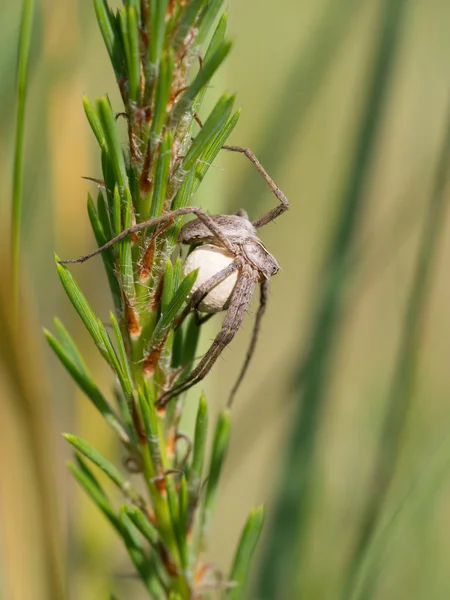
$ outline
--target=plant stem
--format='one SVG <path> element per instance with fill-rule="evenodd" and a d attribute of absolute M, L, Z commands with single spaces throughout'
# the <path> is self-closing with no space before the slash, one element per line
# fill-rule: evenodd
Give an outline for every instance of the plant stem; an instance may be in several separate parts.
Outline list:
<path fill-rule="evenodd" d="M 25 112 L 27 85 L 28 61 L 34 10 L 34 0 L 24 0 L 22 12 L 20 32 L 17 77 L 17 106 L 16 129 L 16 138 L 14 158 L 13 190 L 12 195 L 11 250 L 12 301 L 14 316 L 14 321 L 17 325 L 19 310 L 20 261 L 20 240 L 22 217 L 23 189 L 23 159 Z"/>

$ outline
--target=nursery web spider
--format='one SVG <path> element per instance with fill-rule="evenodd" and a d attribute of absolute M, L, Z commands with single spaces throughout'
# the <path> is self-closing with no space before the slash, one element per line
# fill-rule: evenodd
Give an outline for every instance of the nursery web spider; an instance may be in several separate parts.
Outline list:
<path fill-rule="evenodd" d="M 231 392 L 229 400 L 230 405 L 246 372 L 255 348 L 261 322 L 267 303 L 270 278 L 278 272 L 279 267 L 275 258 L 265 247 L 257 235 L 257 230 L 275 219 L 289 208 L 289 202 L 251 150 L 237 146 L 222 146 L 226 150 L 242 153 L 254 164 L 280 203 L 255 221 L 250 221 L 246 212 L 241 210 L 232 215 L 209 215 L 200 208 L 188 206 L 164 214 L 128 228 L 91 253 L 77 259 L 59 261 L 65 263 L 83 262 L 109 248 L 128 235 L 168 222 L 179 216 L 193 214 L 197 217 L 184 225 L 179 232 L 178 243 L 200 245 L 190 253 L 185 263 L 185 273 L 199 267 L 199 274 L 186 306 L 178 322 L 179 324 L 192 311 L 211 313 L 228 310 L 221 328 L 209 349 L 188 377 L 162 394 L 156 405 L 163 407 L 171 399 L 200 382 L 208 373 L 224 349 L 231 341 L 241 325 L 253 295 L 256 285 L 260 284 L 260 300 L 249 348 L 238 378 Z M 204 322 L 210 315 L 199 320 Z"/>

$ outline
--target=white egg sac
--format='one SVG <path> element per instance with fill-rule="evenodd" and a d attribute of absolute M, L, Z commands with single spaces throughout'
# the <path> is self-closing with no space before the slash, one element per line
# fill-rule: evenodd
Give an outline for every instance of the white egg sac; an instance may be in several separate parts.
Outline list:
<path fill-rule="evenodd" d="M 199 269 L 197 278 L 191 292 L 191 296 L 206 281 L 229 265 L 233 260 L 233 256 L 223 249 L 212 245 L 205 244 L 197 248 L 189 254 L 184 264 L 184 276 L 196 269 Z M 211 313 L 218 312 L 227 308 L 238 277 L 238 271 L 234 271 L 221 283 L 211 290 L 199 305 L 199 310 L 202 312 Z"/>

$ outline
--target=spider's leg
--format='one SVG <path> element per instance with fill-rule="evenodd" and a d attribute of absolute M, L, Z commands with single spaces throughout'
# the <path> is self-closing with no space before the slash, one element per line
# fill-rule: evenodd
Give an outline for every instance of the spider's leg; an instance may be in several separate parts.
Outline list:
<path fill-rule="evenodd" d="M 254 154 L 249 148 L 245 148 L 238 146 L 223 145 L 222 148 L 229 151 L 242 153 L 253 163 L 279 201 L 280 204 L 258 219 L 252 222 L 255 228 L 259 228 L 274 220 L 289 208 L 289 202 L 285 194 L 281 191 Z"/>
<path fill-rule="evenodd" d="M 213 317 L 216 313 L 210 313 L 203 316 L 200 316 L 200 314 L 198 310 L 194 310 L 194 316 L 196 324 L 199 327 L 205 323 Z"/>
<path fill-rule="evenodd" d="M 150 227 L 154 227 L 183 215 L 190 214 L 195 214 L 208 228 L 212 234 L 216 236 L 225 248 L 234 254 L 235 250 L 233 245 L 223 233 L 220 228 L 211 217 L 200 208 L 188 206 L 189 207 L 183 207 L 173 211 L 170 211 L 162 215 L 134 225 L 126 229 L 116 236 L 94 251 L 86 255 L 76 259 L 62 260 L 59 261 L 60 264 L 77 263 L 81 263 L 111 247 L 119 241 L 123 239 L 127 236 L 141 231 Z"/>
<path fill-rule="evenodd" d="M 230 407 L 241 383 L 244 378 L 253 355 L 256 346 L 262 320 L 266 307 L 268 298 L 269 286 L 269 281 L 264 279 L 260 286 L 260 302 L 253 329 L 252 337 L 243 366 L 229 397 L 228 406 Z"/>
<path fill-rule="evenodd" d="M 188 377 L 181 383 L 162 395 L 157 402 L 157 406 L 165 406 L 171 398 L 177 396 L 202 380 L 208 373 L 225 347 L 229 344 L 240 327 L 252 297 L 256 283 L 252 273 L 243 272 L 236 285 L 227 314 L 225 318 L 221 329 L 207 352 L 196 367 Z"/>
<path fill-rule="evenodd" d="M 222 270 L 217 273 L 205 282 L 193 293 L 181 315 L 178 318 L 175 324 L 175 328 L 178 328 L 192 310 L 196 311 L 199 305 L 209 292 L 223 281 L 232 273 L 240 267 L 239 262 L 234 261 Z"/>

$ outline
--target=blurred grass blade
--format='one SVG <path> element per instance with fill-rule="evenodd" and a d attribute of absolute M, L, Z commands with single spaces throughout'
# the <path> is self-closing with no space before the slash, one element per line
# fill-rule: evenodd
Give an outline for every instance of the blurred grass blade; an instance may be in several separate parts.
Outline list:
<path fill-rule="evenodd" d="M 155 144 L 161 133 L 167 116 L 167 105 L 169 101 L 174 65 L 173 53 L 169 52 L 165 58 L 164 55 L 161 59 L 159 75 L 156 88 L 154 112 L 151 125 L 151 143 Z"/>
<path fill-rule="evenodd" d="M 119 282 L 116 274 L 113 251 L 111 248 L 101 253 L 101 257 L 104 265 L 115 308 L 117 314 L 120 314 L 122 309 L 122 294 Z M 98 202 L 98 212 L 96 209 L 93 200 L 88 193 L 88 214 L 97 244 L 99 247 L 105 244 L 110 238 L 110 231 L 106 234 L 105 230 L 104 215 L 103 218 L 103 223 L 100 214 L 101 208 L 105 207 L 105 203 L 103 195 L 100 192 Z"/>
<path fill-rule="evenodd" d="M 56 263 L 59 277 L 68 297 L 92 338 L 100 352 L 109 363 L 110 361 L 109 354 L 100 331 L 100 327 L 99 322 L 96 316 L 69 270 L 63 265 Z M 55 258 L 58 262 L 58 257 Z"/>
<path fill-rule="evenodd" d="M 203 180 L 210 167 L 213 163 L 216 157 L 231 134 L 239 119 L 240 115 L 240 110 L 238 110 L 229 120 L 202 155 L 201 158 L 196 167 L 195 178 L 195 183 L 193 191 L 195 192 L 200 184 Z"/>
<path fill-rule="evenodd" d="M 223 42 L 217 49 L 208 61 L 204 64 L 202 69 L 198 73 L 188 89 L 184 92 L 174 108 L 173 120 L 176 121 L 187 111 L 188 111 L 197 95 L 209 82 L 216 71 L 220 66 L 228 54 L 231 48 L 231 42 Z"/>
<path fill-rule="evenodd" d="M 91 481 L 98 489 L 104 496 L 105 494 L 104 490 L 89 467 L 86 462 L 81 455 L 76 453 L 75 455 L 75 459 L 77 463 L 78 467 L 86 477 L 90 479 Z"/>
<path fill-rule="evenodd" d="M 140 409 L 147 439 L 151 460 L 151 467 L 153 473 L 159 472 L 162 468 L 162 460 L 158 430 L 158 419 L 152 402 L 147 400 L 146 395 L 139 388 L 138 396 Z"/>
<path fill-rule="evenodd" d="M 77 450 L 101 469 L 121 491 L 128 495 L 131 489 L 129 482 L 121 472 L 97 450 L 86 441 L 79 437 L 69 433 L 62 434 L 68 442 Z"/>
<path fill-rule="evenodd" d="M 218 101 L 198 134 L 189 149 L 186 156 L 183 161 L 182 168 L 185 171 L 189 171 L 200 157 L 208 148 L 213 141 L 225 126 L 231 113 L 234 97 L 230 97 L 223 95 Z"/>
<path fill-rule="evenodd" d="M 218 489 L 218 486 L 224 460 L 228 450 L 230 435 L 230 414 L 229 410 L 224 410 L 218 417 L 214 438 L 209 473 L 203 507 L 202 540 L 204 540 L 210 526 L 211 514 Z"/>
<path fill-rule="evenodd" d="M 119 11 L 119 17 L 120 25 L 127 64 L 128 82 L 128 95 L 130 100 L 134 103 L 138 103 L 139 99 L 140 73 L 139 38 L 138 26 L 136 12 L 133 7 L 126 7 Z"/>
<path fill-rule="evenodd" d="M 12 302 L 14 320 L 17 324 L 19 304 L 20 267 L 20 242 L 22 222 L 23 188 L 23 159 L 25 124 L 25 113 L 28 77 L 28 61 L 34 13 L 34 0 L 24 0 L 22 10 L 19 40 L 17 74 L 17 100 L 16 133 L 14 160 L 11 223 L 11 252 Z"/>
<path fill-rule="evenodd" d="M 45 335 L 50 345 L 67 370 L 71 375 L 79 386 L 101 413 L 107 422 L 118 432 L 121 439 L 126 442 L 129 442 L 129 437 L 113 410 L 98 388 L 93 379 L 80 355 L 78 361 L 73 360 L 71 355 L 61 343 L 48 331 L 44 330 Z M 80 359 L 81 361 L 82 367 L 80 367 Z"/>
<path fill-rule="evenodd" d="M 0 410 L 2 417 L 0 423 L 0 466 L 3 476 L 3 482 L 0 486 L 0 502 L 3 512 L 1 542 L 2 550 L 1 597 L 6 599 L 32 597 L 36 600 L 64 600 L 66 593 L 64 582 L 64 545 L 59 517 L 58 496 L 55 492 L 55 450 L 51 416 L 53 405 L 46 372 L 46 357 L 39 333 L 39 324 L 34 317 L 35 304 L 32 290 L 24 280 L 25 287 L 21 302 L 21 326 L 19 331 L 11 316 L 11 291 L 9 285 L 0 285 Z M 0 264 L 0 276 L 2 283 L 11 281 L 10 262 L 6 260 Z M 28 576 L 24 579 L 24 564 L 28 574 L 33 573 L 32 581 Z M 3 256 L 7 256 L 7 248 L 3 246 Z"/>
<path fill-rule="evenodd" d="M 100 510 L 106 517 L 117 531 L 122 535 L 121 527 L 119 519 L 115 513 L 107 497 L 103 492 L 100 487 L 96 484 L 92 474 L 92 472 L 90 477 L 73 463 L 69 462 L 67 465 L 69 469 L 77 480 Z"/>
<path fill-rule="evenodd" d="M 173 42 L 173 46 L 176 51 L 179 49 L 188 34 L 189 30 L 193 27 L 198 14 L 202 6 L 207 0 L 191 0 L 186 6 L 177 27 Z"/>
<path fill-rule="evenodd" d="M 94 0 L 94 6 L 100 30 L 112 64 L 113 68 L 118 79 L 123 75 L 123 48 L 120 41 L 115 18 L 105 0 Z"/>
<path fill-rule="evenodd" d="M 126 511 L 122 508 L 120 514 L 120 520 L 122 531 L 122 535 L 129 554 L 144 584 L 155 600 L 163 600 L 166 596 L 164 589 L 158 579 L 153 565 L 146 556 L 139 538 L 132 523 L 129 518 Z"/>
<path fill-rule="evenodd" d="M 310 109 L 315 105 L 314 101 L 335 61 L 338 53 L 349 35 L 349 29 L 357 20 L 360 14 L 369 3 L 367 0 L 329 0 L 324 6 L 316 26 L 312 31 L 306 49 L 301 48 L 297 53 L 297 59 L 293 61 L 285 80 L 285 84 L 281 86 L 272 110 L 265 119 L 269 128 L 263 139 L 262 147 L 254 149 L 260 161 L 270 173 L 276 174 L 285 163 L 291 151 L 290 141 L 299 140 L 302 129 L 309 121 Z M 231 209 L 238 209 L 242 199 L 258 197 L 261 183 L 257 177 L 251 177 L 245 172 L 237 182 L 230 194 L 230 198 L 237 198 Z M 295 113 L 295 124 L 292 118 Z"/>
<path fill-rule="evenodd" d="M 161 316 L 160 322 L 157 324 L 163 329 L 167 328 L 173 321 L 179 312 L 190 292 L 195 282 L 197 275 L 197 269 L 186 276 L 176 291 L 165 312 Z"/>
<path fill-rule="evenodd" d="M 450 178 L 450 109 L 445 136 L 438 164 L 432 193 L 425 222 L 410 292 L 406 308 L 398 353 L 379 442 L 379 446 L 367 495 L 367 503 L 363 510 L 354 551 L 351 557 L 341 596 L 342 600 L 352 598 L 357 577 L 369 550 L 383 511 L 385 500 L 396 470 L 404 427 L 413 392 L 423 323 L 431 286 L 432 269 L 445 223 L 445 215 L 447 208 L 446 187 Z M 365 586 L 356 597 L 362 600 L 371 597 L 371 586 Z"/>
<path fill-rule="evenodd" d="M 106 149 L 107 145 L 102 126 L 96 109 L 86 94 L 83 94 L 83 104 L 85 113 L 92 130 L 98 142 L 101 149 Z"/>
<path fill-rule="evenodd" d="M 177 531 L 178 543 L 179 547 L 181 563 L 184 569 L 188 569 L 189 565 L 188 540 L 188 490 L 185 476 L 183 474 L 178 491 L 179 505 L 178 524 Z"/>
<path fill-rule="evenodd" d="M 138 507 L 134 506 L 133 507 L 126 505 L 124 509 L 126 513 L 135 526 L 148 541 L 155 547 L 159 542 L 159 535 L 155 527 Z"/>
<path fill-rule="evenodd" d="M 161 309 L 163 313 L 167 310 L 169 303 L 172 298 L 174 294 L 175 287 L 174 283 L 174 279 L 173 266 L 170 259 L 167 263 L 164 278 L 164 283 L 162 296 L 161 301 Z"/>
<path fill-rule="evenodd" d="M 149 59 L 154 68 L 154 74 L 156 75 L 158 66 L 159 64 L 164 40 L 165 20 L 168 0 L 150 0 L 150 25 L 149 48 Z"/>
<path fill-rule="evenodd" d="M 195 427 L 193 451 L 192 463 L 189 473 L 191 482 L 199 484 L 202 477 L 208 428 L 208 412 L 206 399 L 204 395 L 202 394 L 199 401 Z"/>
<path fill-rule="evenodd" d="M 362 214 L 368 199 L 365 189 L 371 170 L 372 160 L 379 134 L 402 24 L 406 0 L 384 0 L 381 10 L 379 33 L 376 38 L 372 64 L 369 74 L 366 97 L 356 137 L 354 150 L 346 182 L 340 200 L 336 227 L 331 236 L 318 296 L 314 303 L 317 310 L 313 319 L 308 351 L 298 371 L 301 379 L 297 384 L 297 411 L 292 420 L 292 428 L 284 462 L 279 495 L 269 537 L 271 543 L 267 546 L 261 565 L 256 596 L 272 598 L 290 596 L 298 598 L 302 596 L 300 588 L 302 576 L 301 550 L 307 526 L 309 511 L 308 503 L 314 467 L 316 439 L 325 398 L 326 389 L 342 311 L 345 306 L 345 292 L 351 263 L 352 249 Z"/>
<path fill-rule="evenodd" d="M 207 7 L 202 16 L 200 25 L 198 29 L 198 33 L 196 39 L 196 44 L 201 45 L 205 40 L 220 10 L 224 0 L 210 0 Z M 222 19 L 224 16 L 222 14 Z"/>
<path fill-rule="evenodd" d="M 120 193 L 122 194 L 128 179 L 123 152 L 122 147 L 117 128 L 115 117 L 111 107 L 110 101 L 106 96 L 97 100 L 97 109 L 100 119 L 107 144 L 108 154 L 114 169 L 114 173 L 120 188 Z"/>
<path fill-rule="evenodd" d="M 167 187 L 172 155 L 172 148 L 173 138 L 172 133 L 168 132 L 165 135 L 162 141 L 156 167 L 155 180 L 151 203 L 150 214 L 150 218 L 160 216 L 163 210 Z M 143 215 L 147 214 L 145 211 Z"/>
<path fill-rule="evenodd" d="M 232 588 L 225 593 L 228 600 L 241 600 L 244 596 L 246 579 L 247 580 L 251 562 L 262 528 L 264 519 L 264 507 L 259 507 L 251 511 L 241 536 L 237 550 L 234 559 L 232 568 L 228 579 L 230 583 L 236 582 L 237 586 Z"/>

